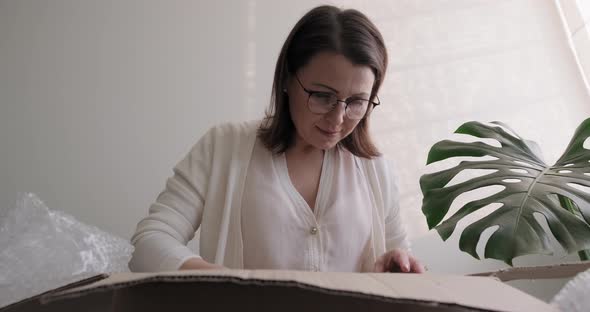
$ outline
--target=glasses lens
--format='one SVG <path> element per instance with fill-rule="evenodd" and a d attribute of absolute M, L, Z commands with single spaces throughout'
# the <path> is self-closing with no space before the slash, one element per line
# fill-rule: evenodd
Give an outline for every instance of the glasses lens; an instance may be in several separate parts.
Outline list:
<path fill-rule="evenodd" d="M 317 92 L 309 95 L 308 105 L 311 112 L 318 114 L 324 114 L 330 112 L 337 101 L 337 97 L 333 94 L 329 93 Z"/>
<path fill-rule="evenodd" d="M 348 104 L 346 112 L 348 118 L 351 119 L 362 119 L 365 115 L 367 111 L 369 102 L 366 100 L 354 100 Z"/>

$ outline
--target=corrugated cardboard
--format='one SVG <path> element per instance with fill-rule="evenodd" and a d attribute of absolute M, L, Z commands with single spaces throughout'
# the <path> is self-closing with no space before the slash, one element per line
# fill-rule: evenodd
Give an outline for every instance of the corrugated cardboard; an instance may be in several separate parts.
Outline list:
<path fill-rule="evenodd" d="M 470 276 L 485 276 L 497 278 L 502 281 L 520 280 L 527 279 L 541 279 L 564 278 L 569 278 L 574 276 L 579 273 L 590 269 L 590 261 L 584 261 L 586 262 L 566 263 L 554 265 L 526 267 L 520 267 L 504 269 L 492 272 L 488 272 L 472 274 Z"/>
<path fill-rule="evenodd" d="M 340 311 L 555 311 L 553 307 L 544 302 L 507 285 L 494 278 L 436 274 L 354 273 L 304 272 L 300 271 L 234 270 L 219 271 L 182 271 L 155 273 L 120 273 L 83 286 L 78 285 L 48 293 L 33 300 L 29 300 L 6 308 L 1 312 L 32 311 L 186 311 L 192 310 L 211 311 Z"/>

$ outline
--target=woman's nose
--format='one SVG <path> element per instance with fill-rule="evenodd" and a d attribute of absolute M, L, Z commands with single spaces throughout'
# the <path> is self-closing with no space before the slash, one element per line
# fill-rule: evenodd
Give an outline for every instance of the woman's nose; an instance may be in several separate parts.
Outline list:
<path fill-rule="evenodd" d="M 338 101 L 334 108 L 331 111 L 326 114 L 325 118 L 333 125 L 340 125 L 344 120 L 346 113 L 346 103 L 343 101 Z"/>

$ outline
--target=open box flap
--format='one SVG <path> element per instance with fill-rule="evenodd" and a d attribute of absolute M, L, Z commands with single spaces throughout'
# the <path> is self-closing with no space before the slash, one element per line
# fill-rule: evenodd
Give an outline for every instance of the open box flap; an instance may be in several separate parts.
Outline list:
<path fill-rule="evenodd" d="M 48 302 L 82 296 L 89 293 L 129 287 L 135 285 L 151 283 L 214 282 L 228 282 L 245 285 L 268 285 L 305 288 L 319 291 L 336 292 L 346 295 L 365 296 L 386 299 L 408 300 L 455 305 L 494 311 L 555 311 L 553 307 L 540 300 L 489 277 L 482 277 L 436 274 L 354 273 L 344 273 L 265 270 L 226 270 L 204 271 L 195 270 L 153 273 L 118 273 L 91 284 L 50 293 L 42 297 L 42 302 Z"/>

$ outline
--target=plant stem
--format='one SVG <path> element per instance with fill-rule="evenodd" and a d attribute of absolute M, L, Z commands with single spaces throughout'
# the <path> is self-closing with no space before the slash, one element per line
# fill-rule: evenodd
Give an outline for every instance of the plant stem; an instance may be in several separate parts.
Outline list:
<path fill-rule="evenodd" d="M 583 219 L 583 216 L 582 216 L 580 211 L 576 204 L 570 199 L 566 197 L 561 195 L 557 195 L 562 206 L 576 216 Z M 585 249 L 587 250 L 582 250 L 578 252 L 578 257 L 579 255 L 580 260 L 585 261 L 590 260 L 590 249 Z"/>

